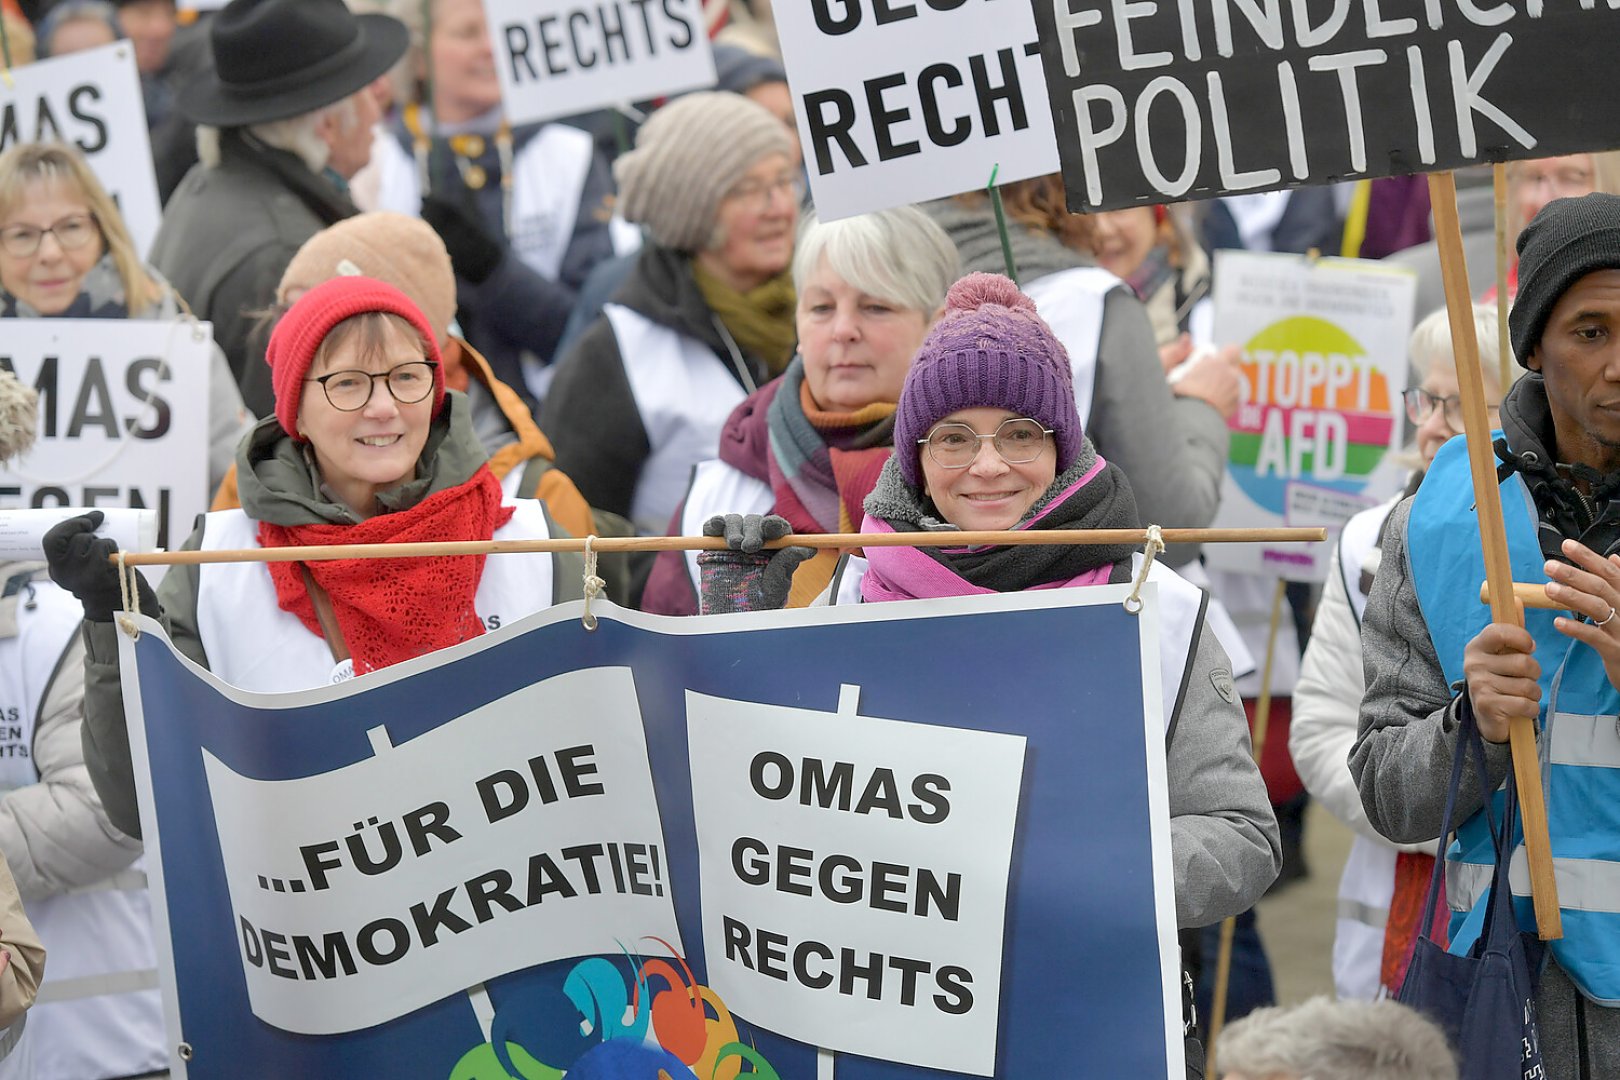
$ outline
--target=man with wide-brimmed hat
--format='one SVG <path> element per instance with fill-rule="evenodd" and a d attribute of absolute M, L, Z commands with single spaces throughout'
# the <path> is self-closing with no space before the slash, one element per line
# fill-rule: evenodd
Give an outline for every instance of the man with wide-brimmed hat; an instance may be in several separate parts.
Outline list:
<path fill-rule="evenodd" d="M 168 204 L 150 259 L 203 319 L 212 321 L 215 335 L 239 380 L 250 367 L 249 340 L 258 313 L 273 306 L 276 286 L 296 250 L 314 233 L 357 212 L 346 191 L 346 181 L 368 162 L 377 107 L 366 87 L 390 69 L 406 50 L 409 35 L 401 22 L 383 15 L 353 15 L 341 0 L 233 0 L 212 21 L 209 37 L 215 66 L 181 89 L 178 108 L 198 124 L 199 164 L 188 173 Z M 255 400 L 257 384 L 243 386 L 247 406 L 262 416 L 272 408 L 270 400 Z"/>

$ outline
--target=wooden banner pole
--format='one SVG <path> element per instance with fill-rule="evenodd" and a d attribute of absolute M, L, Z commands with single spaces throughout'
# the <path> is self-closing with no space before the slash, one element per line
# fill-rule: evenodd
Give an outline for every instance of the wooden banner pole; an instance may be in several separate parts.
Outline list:
<path fill-rule="evenodd" d="M 1515 361 L 1511 349 L 1508 318 L 1509 306 L 1508 274 L 1509 260 L 1509 241 L 1507 233 L 1507 200 L 1508 194 L 1507 165 L 1499 163 L 1493 166 L 1493 185 L 1496 252 L 1496 303 L 1498 319 L 1499 385 L 1504 394 L 1511 384 Z"/>
<path fill-rule="evenodd" d="M 1455 181 L 1450 171 L 1429 174 L 1431 201 L 1448 310 L 1480 534 L 1491 598 L 1492 621 L 1523 626 L 1522 608 L 1513 600 L 1513 584 L 1478 356 L 1478 346 L 1457 208 Z M 1538 932 L 1544 941 L 1562 936 L 1533 719 L 1521 718 L 1510 725 L 1510 739 Z"/>
<path fill-rule="evenodd" d="M 584 538 L 553 538 L 549 539 L 434 542 L 360 545 L 334 545 L 256 549 L 127 553 L 122 556 L 126 566 L 191 565 L 215 563 L 317 561 L 339 559 L 398 558 L 550 552 L 584 552 Z M 946 532 L 794 534 L 766 544 L 767 550 L 793 546 L 838 549 L 881 547 L 945 547 L 1146 544 L 1147 530 L 1139 529 L 1081 530 L 959 531 Z M 1162 529 L 1164 543 L 1321 542 L 1327 537 L 1323 528 Z M 725 550 L 728 544 L 720 537 L 677 536 L 669 537 L 592 537 L 593 552 Z"/>

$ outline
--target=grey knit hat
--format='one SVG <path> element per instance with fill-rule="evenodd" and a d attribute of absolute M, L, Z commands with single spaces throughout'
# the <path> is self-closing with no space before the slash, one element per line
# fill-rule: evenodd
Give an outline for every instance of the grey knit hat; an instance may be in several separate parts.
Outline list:
<path fill-rule="evenodd" d="M 1509 317 L 1512 348 L 1521 366 L 1539 343 L 1551 312 L 1566 290 L 1589 272 L 1620 268 L 1620 196 L 1594 192 L 1577 198 L 1559 198 L 1547 204 L 1522 231 L 1518 240 L 1518 288 Z"/>
<path fill-rule="evenodd" d="M 682 252 L 702 251 L 711 238 L 722 198 L 760 160 L 771 154 L 792 155 L 788 130 L 769 111 L 744 96 L 723 92 L 701 92 L 686 95 L 656 111 L 638 131 L 635 148 L 616 160 L 613 172 L 619 188 L 619 208 L 626 221 L 647 225 L 657 243 Z"/>

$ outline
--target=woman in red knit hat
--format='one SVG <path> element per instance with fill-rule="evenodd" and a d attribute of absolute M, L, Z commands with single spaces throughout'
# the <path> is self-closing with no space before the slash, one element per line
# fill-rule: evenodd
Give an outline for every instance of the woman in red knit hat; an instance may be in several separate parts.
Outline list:
<path fill-rule="evenodd" d="M 472 429 L 466 398 L 446 388 L 436 338 L 421 311 L 394 286 L 364 277 L 336 277 L 308 291 L 277 324 L 267 351 L 276 401 L 275 414 L 259 422 L 237 450 L 241 508 L 208 514 L 184 546 L 205 550 L 333 544 L 537 538 L 554 534 L 543 503 L 506 498 Z M 213 564 L 172 568 L 156 594 L 141 580 L 141 609 L 166 621 L 175 646 L 230 685 L 256 692 L 289 692 L 341 681 L 462 642 L 580 592 L 582 575 L 577 556 L 530 555 Z M 94 535 L 101 516 L 94 512 L 57 525 L 44 541 L 52 576 L 82 601 L 87 625 L 86 745 L 91 773 L 115 826 L 139 836 L 119 682 L 113 616 L 121 605 L 112 541 Z"/>

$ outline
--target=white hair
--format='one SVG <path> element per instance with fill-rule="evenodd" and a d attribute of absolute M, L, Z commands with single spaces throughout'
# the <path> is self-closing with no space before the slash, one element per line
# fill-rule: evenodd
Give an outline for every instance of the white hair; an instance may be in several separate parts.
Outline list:
<path fill-rule="evenodd" d="M 1412 383 L 1417 384 L 1436 363 L 1455 368 L 1455 355 L 1448 312 L 1445 307 L 1429 314 L 1418 323 L 1409 340 L 1408 351 L 1412 366 Z M 1510 386 L 1501 386 L 1501 352 L 1497 311 L 1494 305 L 1473 305 L 1473 312 L 1480 368 L 1486 390 L 1487 404 L 1495 405 L 1524 371 L 1517 363 L 1510 363 Z"/>
<path fill-rule="evenodd" d="M 1337 1002 L 1317 996 L 1294 1008 L 1260 1008 L 1220 1032 L 1215 1057 L 1223 1072 L 1240 1074 L 1251 1080 L 1458 1080 L 1457 1065 L 1444 1035 L 1436 1025 L 1413 1010 L 1393 1000 Z"/>
<path fill-rule="evenodd" d="M 812 211 L 806 213 L 800 228 L 792 269 L 796 289 L 801 290 L 822 261 L 839 277 L 859 291 L 931 317 L 942 304 L 951 285 L 961 276 L 960 257 L 946 233 L 928 214 L 912 205 L 826 222 L 819 221 Z"/>
<path fill-rule="evenodd" d="M 294 154 L 313 172 L 321 172 L 330 158 L 330 148 L 320 134 L 320 127 L 326 119 L 333 118 L 342 132 L 350 131 L 359 121 L 359 111 L 353 94 L 339 101 L 293 117 L 246 126 L 245 130 L 266 145 Z M 199 160 L 208 168 L 216 167 L 220 164 L 219 128 L 200 124 L 197 129 L 197 145 Z"/>

